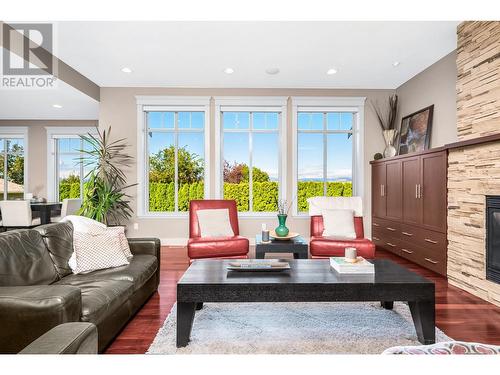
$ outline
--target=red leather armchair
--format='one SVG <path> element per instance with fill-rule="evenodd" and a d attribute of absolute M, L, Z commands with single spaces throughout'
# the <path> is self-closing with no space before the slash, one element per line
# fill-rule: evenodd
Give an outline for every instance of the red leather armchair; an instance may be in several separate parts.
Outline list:
<path fill-rule="evenodd" d="M 375 257 L 375 246 L 373 242 L 368 239 L 364 238 L 363 217 L 354 217 L 355 230 L 357 238 L 350 240 L 342 240 L 325 238 L 322 235 L 324 228 L 322 215 L 311 216 L 310 229 L 311 236 L 310 243 L 310 253 L 312 258 L 322 258 L 336 256 L 344 256 L 346 247 L 353 247 L 357 249 L 357 255 L 369 259 Z"/>
<path fill-rule="evenodd" d="M 189 210 L 189 228 L 188 255 L 190 260 L 204 258 L 248 258 L 249 244 L 248 239 L 239 235 L 239 230 L 236 201 L 232 200 L 191 200 Z M 205 209 L 223 209 L 225 208 L 229 209 L 230 222 L 234 233 L 234 237 L 222 237 L 204 238 L 200 237 L 200 230 L 198 220 L 197 211 Z"/>

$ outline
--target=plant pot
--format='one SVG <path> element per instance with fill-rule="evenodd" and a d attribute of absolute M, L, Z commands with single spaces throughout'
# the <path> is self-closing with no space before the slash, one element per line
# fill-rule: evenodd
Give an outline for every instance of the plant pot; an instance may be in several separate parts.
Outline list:
<path fill-rule="evenodd" d="M 384 139 L 386 143 L 386 147 L 384 151 L 384 157 L 387 157 L 385 158 L 396 156 L 397 152 L 396 148 L 394 146 L 395 139 L 397 135 L 397 130 L 393 129 L 389 129 L 391 130 L 384 130 L 383 133 Z"/>
<path fill-rule="evenodd" d="M 287 215 L 285 214 L 278 214 L 278 220 L 279 224 L 278 227 L 276 227 L 275 231 L 276 235 L 280 237 L 284 237 L 288 235 L 289 231 L 285 224 L 286 224 Z"/>

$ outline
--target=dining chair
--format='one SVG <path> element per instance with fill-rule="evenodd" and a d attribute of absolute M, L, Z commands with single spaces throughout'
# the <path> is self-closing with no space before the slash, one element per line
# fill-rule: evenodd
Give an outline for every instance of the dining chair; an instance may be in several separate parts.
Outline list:
<path fill-rule="evenodd" d="M 78 198 L 65 198 L 67 199 L 63 199 L 60 216 L 58 216 L 51 218 L 52 223 L 53 222 L 58 222 L 63 218 L 70 215 L 76 215 L 80 209 L 82 204 L 82 200 Z"/>
<path fill-rule="evenodd" d="M 2 200 L 0 203 L 0 208 L 2 219 L 1 226 L 7 230 L 9 229 L 32 228 L 40 225 L 40 218 L 33 219 L 30 201 L 26 200 Z"/>

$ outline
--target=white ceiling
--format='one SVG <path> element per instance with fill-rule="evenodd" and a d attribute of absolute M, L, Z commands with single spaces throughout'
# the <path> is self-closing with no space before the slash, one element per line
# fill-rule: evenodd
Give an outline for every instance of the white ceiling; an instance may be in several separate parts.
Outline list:
<path fill-rule="evenodd" d="M 101 86 L 228 87 L 334 88 L 357 88 L 394 89 L 456 48 L 456 22 L 338 22 L 98 22 L 69 22 L 57 22 L 57 55 L 64 61 Z M 273 76 L 265 73 L 266 68 L 280 68 L 280 73 Z M 331 66 L 338 70 L 337 74 L 329 76 L 325 73 Z M 130 75 L 121 72 L 122 67 L 130 67 L 133 71 Z M 228 66 L 236 71 L 229 76 L 223 72 Z M 395 61 L 401 62 L 397 69 L 391 64 Z"/>
<path fill-rule="evenodd" d="M 102 87 L 148 86 L 155 87 L 318 88 L 344 88 L 393 89 L 399 86 L 456 48 L 456 22 L 257 22 L 77 22 L 56 22 L 56 55 L 84 75 Z M 0 119 L 98 119 L 98 102 L 61 81 L 56 89 L 42 90 L 24 90 L 0 89 Z M 269 76 L 264 70 L 278 67 L 281 73 Z M 327 75 L 326 71 L 331 68 L 338 69 L 338 74 Z M 129 75 L 120 71 L 125 66 L 134 70 Z M 234 73 L 230 75 L 223 73 L 226 67 L 234 68 Z M 401 62 L 397 68 L 392 65 L 395 60 Z M 61 104 L 63 108 L 54 108 L 52 104 Z"/>
<path fill-rule="evenodd" d="M 0 88 L 0 119 L 30 119 L 53 120 L 98 120 L 99 106 L 98 102 L 60 80 L 55 88 L 45 89 L 22 89 Z M 53 108 L 54 104 L 62 105 L 62 108 Z"/>

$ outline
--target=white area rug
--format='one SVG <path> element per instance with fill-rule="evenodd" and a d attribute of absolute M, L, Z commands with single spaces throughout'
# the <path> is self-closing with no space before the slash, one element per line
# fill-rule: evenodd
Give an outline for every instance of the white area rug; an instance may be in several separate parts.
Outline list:
<path fill-rule="evenodd" d="M 147 354 L 379 354 L 389 347 L 400 345 L 419 345 L 408 306 L 400 302 L 395 302 L 393 311 L 381 308 L 379 303 L 206 303 L 202 310 L 196 312 L 189 345 L 183 348 L 176 349 L 176 304 L 149 349 Z M 452 340 L 440 330 L 436 328 L 436 342 Z"/>

